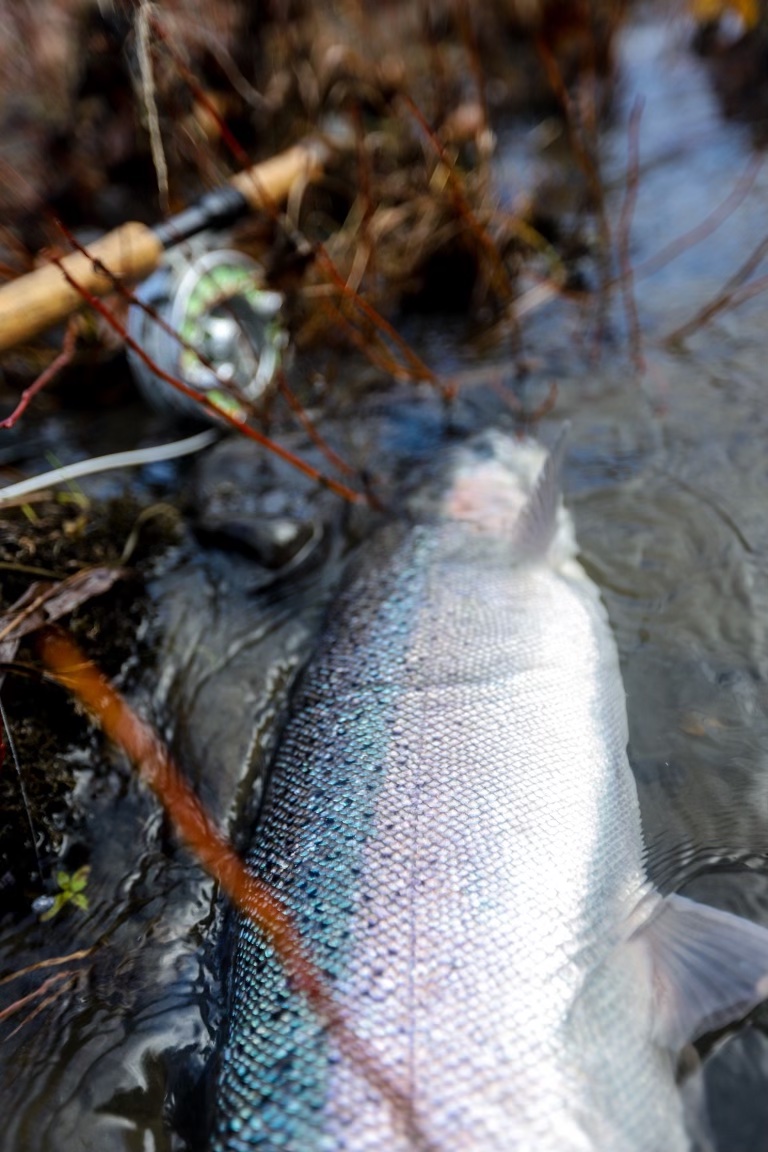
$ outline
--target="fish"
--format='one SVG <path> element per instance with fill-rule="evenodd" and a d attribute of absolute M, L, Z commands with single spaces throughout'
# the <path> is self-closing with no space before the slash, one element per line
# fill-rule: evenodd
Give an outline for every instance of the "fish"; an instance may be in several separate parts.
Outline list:
<path fill-rule="evenodd" d="M 579 562 L 573 521 L 560 496 L 562 441 L 549 454 L 537 443 L 491 429 L 456 449 L 435 493 L 415 500 L 407 520 L 387 525 L 364 547 L 332 609 L 319 649 L 301 680 L 275 760 L 248 862 L 254 874 L 271 885 L 345 1018 L 395 1091 L 388 1091 L 293 984 L 271 941 L 247 919 L 238 924 L 229 983 L 225 1037 L 219 1052 L 213 1146 L 217 1152 L 280 1148 L 296 1152 L 410 1152 L 414 1149 L 491 1152 L 683 1152 L 691 1147 L 689 1124 L 675 1075 L 680 1051 L 695 1038 L 743 1015 L 768 996 L 768 929 L 675 893 L 662 895 L 649 880 L 636 784 L 627 756 L 627 711 L 617 649 L 600 592 Z"/>

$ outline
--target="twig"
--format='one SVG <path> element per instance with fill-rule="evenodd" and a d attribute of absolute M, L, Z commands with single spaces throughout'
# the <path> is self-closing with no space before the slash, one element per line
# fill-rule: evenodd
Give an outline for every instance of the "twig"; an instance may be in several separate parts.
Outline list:
<path fill-rule="evenodd" d="M 213 119 L 224 141 L 241 166 L 246 169 L 251 168 L 251 159 L 230 130 L 220 112 L 201 87 L 196 77 L 181 55 L 167 32 L 155 10 L 149 19 L 152 30 L 157 38 L 163 45 L 173 60 L 175 66 L 190 90 L 194 98 Z M 265 197 L 264 208 L 272 215 L 276 217 L 278 213 L 277 206 L 269 197 Z M 265 191 L 254 174 L 254 182 L 261 195 Z"/>
<path fill-rule="evenodd" d="M 0 642 L 13 634 L 25 620 L 34 615 L 38 608 L 45 604 L 52 594 L 54 589 L 50 587 L 46 587 L 33 599 L 0 630 Z"/>
<path fill-rule="evenodd" d="M 76 343 L 76 326 L 72 318 L 68 323 L 61 352 L 57 356 L 29 387 L 23 391 L 19 402 L 11 414 L 0 422 L 0 429 L 9 429 L 13 427 L 24 412 L 33 398 L 45 388 L 71 361 L 74 355 Z"/>
<path fill-rule="evenodd" d="M 401 364 L 395 360 L 382 338 L 376 333 L 363 333 L 341 309 L 335 301 L 322 296 L 320 304 L 333 321 L 341 325 L 353 345 L 375 366 L 396 380 L 403 381 L 412 381 L 415 377 Z M 455 395 L 455 388 L 451 394 Z"/>
<path fill-rule="evenodd" d="M 620 214 L 617 231 L 617 251 L 619 263 L 621 288 L 628 328 L 631 356 L 638 371 L 643 372 L 645 365 L 642 351 L 641 334 L 634 288 L 630 246 L 632 220 L 637 198 L 639 177 L 639 130 L 643 109 L 643 99 L 637 98 L 630 113 L 628 125 L 628 155 L 625 193 Z"/>
<path fill-rule="evenodd" d="M 92 954 L 94 948 L 84 948 L 63 956 L 41 960 L 26 966 L 0 978 L 0 986 L 38 970 L 63 964 L 86 958 Z"/>
<path fill-rule="evenodd" d="M 309 437 L 324 454 L 332 467 L 336 468 L 342 475 L 352 476 L 356 475 L 355 470 L 342 459 L 325 441 L 319 433 L 313 422 L 289 385 L 284 371 L 280 368 L 276 375 L 278 389 L 299 421 L 301 425 Z"/>
<path fill-rule="evenodd" d="M 233 89 L 239 95 L 243 101 L 254 109 L 261 112 L 269 112 L 270 108 L 269 103 L 265 98 L 245 77 L 226 48 L 213 36 L 205 40 L 206 50 L 211 53 L 222 70 Z"/>
<path fill-rule="evenodd" d="M 360 229 L 363 241 L 362 246 L 366 254 L 366 267 L 370 270 L 371 276 L 375 276 L 375 246 L 371 233 L 371 224 L 375 211 L 371 188 L 372 184 L 372 168 L 371 159 L 365 147 L 364 127 L 362 114 L 359 106 L 355 106 L 353 115 L 356 143 L 357 173 L 358 188 L 363 207 Z"/>
<path fill-rule="evenodd" d="M 752 292 L 753 285 L 744 285 L 744 283 L 768 253 L 768 234 L 756 247 L 747 259 L 729 279 L 723 289 L 690 319 L 665 337 L 665 343 L 670 344 L 682 341 L 724 309 L 762 291 L 762 285 Z"/>
<path fill-rule="evenodd" d="M 42 880 L 43 872 L 37 842 L 37 838 L 23 774 L 15 743 L 2 699 L 0 694 L 0 716 L 4 730 L 6 739 L 16 771 L 20 793 L 28 824 L 31 837 L 31 841 L 37 864 L 38 875 Z"/>
<path fill-rule="evenodd" d="M 445 168 L 454 203 L 459 215 L 465 222 L 481 248 L 489 258 L 492 271 L 492 278 L 501 297 L 507 299 L 511 296 L 512 288 L 511 279 L 495 243 L 475 214 L 462 188 L 462 183 L 444 146 L 432 129 L 418 106 L 408 92 L 401 88 L 399 95 L 421 127 Z"/>
<path fill-rule="evenodd" d="M 610 233 L 605 206 L 605 199 L 602 179 L 597 162 L 584 136 L 579 115 L 568 90 L 555 56 L 543 37 L 537 36 L 536 47 L 549 83 L 562 108 L 566 123 L 566 127 L 573 151 L 585 175 L 596 209 L 602 238 L 607 250 L 610 246 Z"/>
<path fill-rule="evenodd" d="M 168 169 L 160 130 L 151 53 L 150 23 L 152 6 L 148 0 L 139 0 L 136 18 L 137 52 L 141 82 L 141 94 L 143 98 L 149 133 L 151 153 L 157 179 L 162 209 L 167 215 L 170 211 L 169 194 Z"/>
<path fill-rule="evenodd" d="M 37 989 L 18 999 L 0 1011 L 0 1022 L 15 1014 L 28 1004 L 42 995 L 55 985 L 65 981 L 71 984 L 73 975 L 79 975 L 79 973 L 67 970 L 53 974 L 44 981 Z M 52 1001 L 48 999 L 40 1008 L 45 1006 Z"/>
<path fill-rule="evenodd" d="M 428 381 L 439 389 L 444 398 L 450 398 L 452 391 L 450 383 L 443 382 L 432 369 L 419 357 L 390 323 L 362 296 L 347 285 L 335 264 L 322 244 L 317 244 L 316 257 L 330 279 L 336 286 L 344 297 L 350 299 L 356 307 L 382 333 L 388 337 L 402 353 L 411 366 L 409 375 L 411 379 Z"/>
<path fill-rule="evenodd" d="M 586 137 L 578 111 L 571 97 L 554 54 L 542 35 L 537 35 L 535 41 L 538 54 L 550 85 L 562 108 L 569 140 L 576 159 L 584 173 L 594 206 L 600 239 L 600 251 L 598 265 L 600 276 L 600 293 L 602 305 L 598 325 L 598 335 L 602 328 L 604 311 L 611 282 L 609 263 L 609 256 L 612 248 L 611 233 L 605 202 L 605 193 L 598 161 Z"/>
<path fill-rule="evenodd" d="M 523 426 L 533 428 L 554 409 L 558 396 L 558 385 L 556 380 L 550 381 L 546 395 L 540 403 L 533 409 L 529 409 L 497 377 L 491 381 L 491 387 Z"/>
<path fill-rule="evenodd" d="M 41 996 L 45 997 L 29 1015 L 25 1017 L 9 1035 L 9 1040 L 33 1020 L 36 1016 L 69 989 L 74 987 L 82 977 L 83 968 L 54 973 L 32 992 L 18 999 L 0 1011 L 0 1020 L 5 1020 Z M 73 952 L 68 955 L 42 960 L 17 970 L 0 979 L 0 986 L 4 985 L 38 970 L 53 967 L 87 958 L 95 951 L 92 947 Z M 52 989 L 56 989 L 49 996 L 44 995 Z"/>
<path fill-rule="evenodd" d="M 273 948 L 294 990 L 303 996 L 328 1029 L 341 1051 L 354 1062 L 367 1081 L 382 1097 L 418 1148 L 437 1150 L 419 1126 L 412 1099 L 395 1082 L 378 1054 L 355 1032 L 322 973 L 317 968 L 293 922 L 293 918 L 276 890 L 247 869 L 227 840 L 223 837 L 153 729 L 136 715 L 112 685 L 61 629 L 47 628 L 39 636 L 39 652 L 54 679 L 69 690 L 98 719 L 106 736 L 124 750 L 143 780 L 157 796 L 174 825 L 177 834 L 238 909 L 256 925 Z"/>
<path fill-rule="evenodd" d="M 489 124 L 485 69 L 482 62 L 477 34 L 473 18 L 473 5 L 467 0 L 458 0 L 457 12 L 461 35 L 468 58 L 476 89 L 478 102 L 482 116 L 482 133 L 487 135 Z M 487 151 L 480 148 L 480 156 L 487 156 Z"/>
<path fill-rule="evenodd" d="M 701 242 L 718 229 L 739 206 L 751 189 L 764 160 L 763 155 L 754 155 L 749 161 L 725 199 L 700 223 L 673 240 L 657 253 L 647 258 L 635 267 L 634 272 L 635 278 L 645 277 L 656 272 L 690 248 Z"/>
<path fill-rule="evenodd" d="M 14 1038 L 22 1029 L 28 1025 L 43 1011 L 69 990 L 75 988 L 81 979 L 81 972 L 68 973 L 61 974 L 62 977 L 69 977 L 59 982 L 59 987 L 48 996 L 37 1004 L 33 1011 L 28 1014 L 9 1034 L 8 1039 Z M 38 997 L 47 989 L 43 986 L 34 994 Z M 54 983 L 54 978 L 51 978 L 50 983 Z"/>

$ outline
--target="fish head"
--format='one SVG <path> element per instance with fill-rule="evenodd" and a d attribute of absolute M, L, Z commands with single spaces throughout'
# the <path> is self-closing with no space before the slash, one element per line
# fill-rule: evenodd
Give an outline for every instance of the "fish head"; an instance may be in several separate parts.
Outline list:
<path fill-rule="evenodd" d="M 547 559 L 556 565 L 575 556 L 577 549 L 572 521 L 561 500 L 560 476 L 564 442 L 562 433 L 551 452 L 532 439 L 519 438 L 495 429 L 489 429 L 461 446 L 454 454 L 441 506 L 442 517 L 463 528 L 465 536 L 477 545 L 495 547 L 506 562 L 517 563 Z"/>

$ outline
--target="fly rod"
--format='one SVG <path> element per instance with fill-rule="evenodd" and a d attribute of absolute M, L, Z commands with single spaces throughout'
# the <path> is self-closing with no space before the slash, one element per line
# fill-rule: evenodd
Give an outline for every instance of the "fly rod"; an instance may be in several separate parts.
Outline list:
<path fill-rule="evenodd" d="M 141 281 L 158 267 L 166 249 L 187 239 L 206 229 L 227 227 L 250 211 L 268 208 L 284 201 L 298 180 L 313 181 L 319 177 L 332 154 L 344 145 L 343 132 L 340 139 L 332 135 L 313 135 L 285 151 L 234 175 L 227 184 L 206 194 L 194 205 L 154 227 L 137 222 L 125 223 L 87 247 L 86 252 L 75 252 L 0 286 L 0 353 L 62 321 L 83 304 L 83 295 L 64 277 L 63 268 L 76 284 L 93 295 L 106 295 L 113 289 L 115 280 Z"/>

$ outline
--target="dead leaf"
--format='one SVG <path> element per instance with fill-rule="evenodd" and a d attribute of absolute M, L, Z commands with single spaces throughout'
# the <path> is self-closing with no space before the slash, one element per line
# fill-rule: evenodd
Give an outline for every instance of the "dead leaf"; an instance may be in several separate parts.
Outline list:
<path fill-rule="evenodd" d="M 125 576 L 126 569 L 114 567 L 91 567 L 82 569 L 59 583 L 40 581 L 33 583 L 10 608 L 0 615 L 0 664 L 12 661 L 22 637 L 58 620 L 90 600 L 109 590 L 117 580 Z"/>

